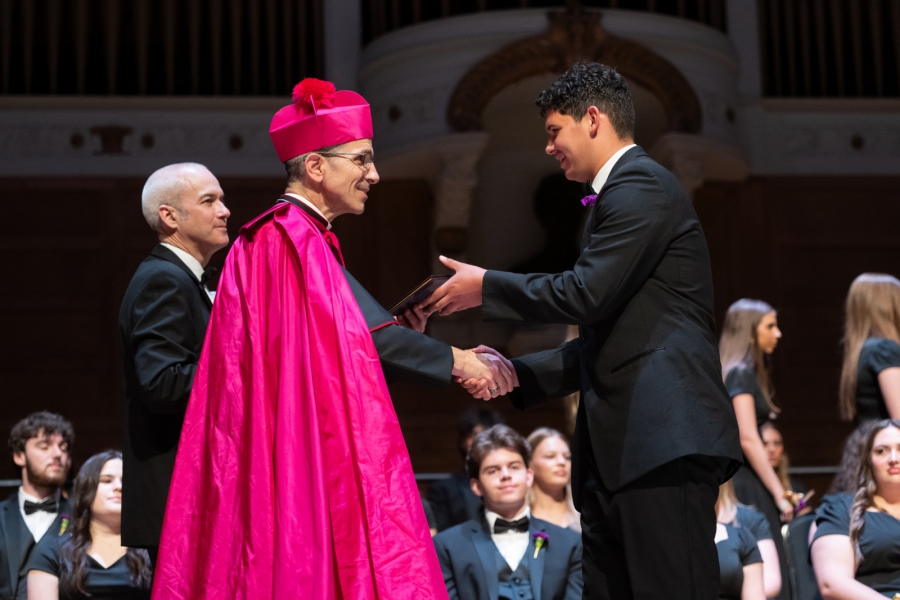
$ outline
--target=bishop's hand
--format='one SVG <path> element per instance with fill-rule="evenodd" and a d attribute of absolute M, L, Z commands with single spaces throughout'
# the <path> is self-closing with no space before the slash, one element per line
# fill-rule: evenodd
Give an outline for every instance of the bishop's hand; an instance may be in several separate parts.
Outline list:
<path fill-rule="evenodd" d="M 474 397 L 487 400 L 506 394 L 513 389 L 515 380 L 515 372 L 507 362 L 490 353 L 453 348 L 454 363 L 452 375 L 458 383 L 468 382 L 466 388 Z"/>

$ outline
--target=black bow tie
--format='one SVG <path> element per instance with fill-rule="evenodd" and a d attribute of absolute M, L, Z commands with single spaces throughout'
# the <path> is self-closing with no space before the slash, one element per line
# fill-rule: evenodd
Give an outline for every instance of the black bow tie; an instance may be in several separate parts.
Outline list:
<path fill-rule="evenodd" d="M 201 277 L 200 281 L 202 285 L 207 286 L 217 274 L 218 270 L 216 267 L 208 267 L 203 273 Z"/>
<path fill-rule="evenodd" d="M 529 528 L 529 520 L 528 516 L 526 516 L 514 521 L 509 521 L 501 518 L 497 518 L 494 524 L 493 533 L 496 534 L 504 533 L 509 531 L 518 532 L 527 532 Z"/>
<path fill-rule="evenodd" d="M 49 513 L 56 513 L 58 509 L 58 502 L 56 498 L 49 498 L 40 502 L 33 502 L 26 500 L 24 502 L 24 509 L 25 515 L 30 515 L 39 511 L 45 511 Z"/>

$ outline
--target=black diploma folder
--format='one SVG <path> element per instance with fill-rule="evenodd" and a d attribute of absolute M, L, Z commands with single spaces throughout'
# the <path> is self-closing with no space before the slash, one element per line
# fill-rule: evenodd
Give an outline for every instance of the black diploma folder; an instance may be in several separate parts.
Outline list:
<path fill-rule="evenodd" d="M 402 299 L 390 308 L 389 312 L 394 316 L 398 316 L 415 305 L 424 301 L 437 289 L 450 278 L 450 275 L 432 275 L 419 284 Z"/>

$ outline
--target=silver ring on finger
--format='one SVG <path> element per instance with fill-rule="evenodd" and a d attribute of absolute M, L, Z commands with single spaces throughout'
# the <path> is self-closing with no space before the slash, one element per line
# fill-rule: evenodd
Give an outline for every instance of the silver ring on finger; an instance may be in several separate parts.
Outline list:
<path fill-rule="evenodd" d="M 499 392 L 500 387 L 491 387 L 493 388 L 488 388 L 488 391 L 492 393 L 493 394 Z"/>

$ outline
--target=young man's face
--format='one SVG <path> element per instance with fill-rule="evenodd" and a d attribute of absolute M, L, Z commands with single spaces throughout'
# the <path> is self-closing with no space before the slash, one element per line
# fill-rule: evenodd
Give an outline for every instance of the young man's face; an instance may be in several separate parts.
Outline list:
<path fill-rule="evenodd" d="M 545 149 L 546 153 L 555 157 L 563 170 L 567 179 L 580 182 L 589 182 L 596 176 L 590 153 L 591 130 L 589 119 L 584 118 L 580 121 L 576 121 L 570 116 L 554 111 L 547 114 L 545 118 L 545 129 L 548 135 L 548 141 Z"/>
<path fill-rule="evenodd" d="M 517 512 L 524 506 L 526 492 L 533 482 L 533 472 L 527 467 L 523 458 L 519 453 L 505 448 L 501 448 L 491 451 L 482 461 L 478 479 L 472 479 L 470 483 L 472 489 L 475 494 L 483 498 L 486 509 L 496 513 Z"/>
<path fill-rule="evenodd" d="M 67 444 L 59 433 L 47 434 L 42 430 L 37 436 L 31 438 L 26 442 L 24 452 L 15 453 L 13 457 L 15 464 L 22 468 L 23 481 L 27 481 L 34 486 L 50 488 L 58 488 L 64 484 L 70 467 L 70 458 Z"/>

